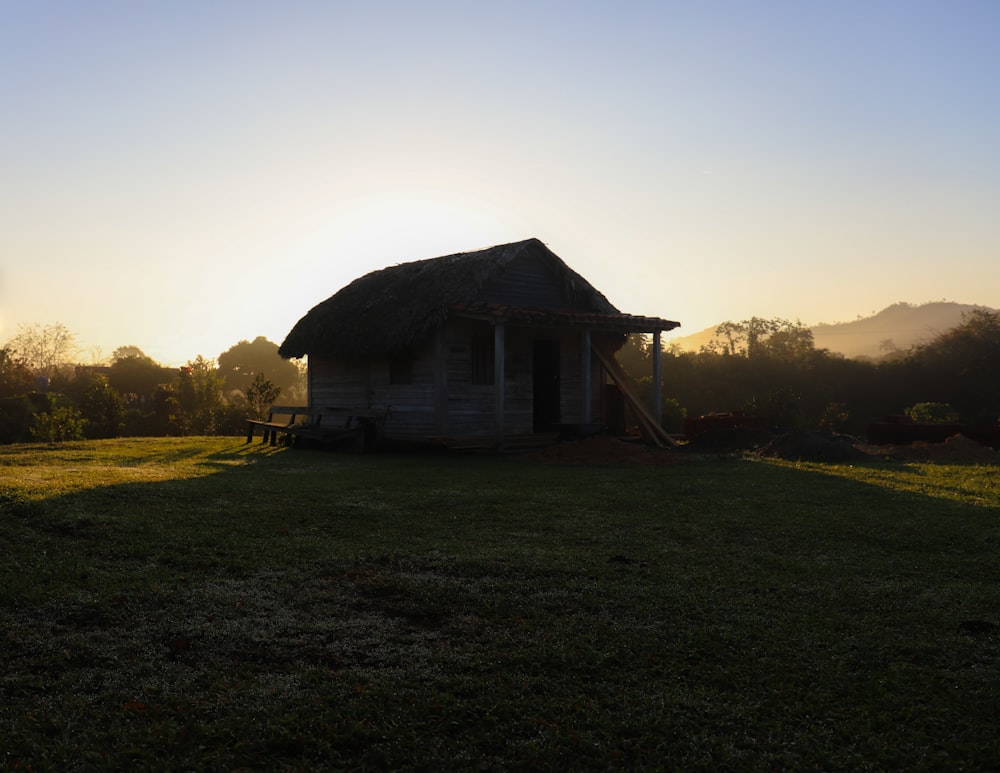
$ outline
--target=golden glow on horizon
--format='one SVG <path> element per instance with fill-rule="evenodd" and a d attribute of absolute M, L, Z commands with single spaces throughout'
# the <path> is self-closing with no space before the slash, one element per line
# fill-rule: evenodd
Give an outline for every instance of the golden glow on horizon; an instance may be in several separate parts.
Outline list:
<path fill-rule="evenodd" d="M 762 6 L 729 0 L 707 5 L 627 1 L 573 7 L 531 0 L 458 6 L 433 0 L 381 11 L 370 4 L 222 0 L 196 5 L 155 2 L 102 7 L 21 3 L 0 10 L 0 92 L 9 118 L 0 128 L 0 347 L 23 324 L 64 322 L 85 351 L 135 345 L 164 364 L 216 356 L 240 340 L 262 335 L 279 343 L 307 309 L 363 274 L 392 264 L 538 237 L 624 311 L 678 320 L 682 335 L 728 320 L 778 316 L 811 324 L 849 319 L 892 304 L 942 298 L 1000 308 L 1000 105 L 989 96 L 1000 61 L 992 36 L 1000 24 L 1000 3 L 970 3 L 959 13 L 945 4 L 855 0 Z"/>

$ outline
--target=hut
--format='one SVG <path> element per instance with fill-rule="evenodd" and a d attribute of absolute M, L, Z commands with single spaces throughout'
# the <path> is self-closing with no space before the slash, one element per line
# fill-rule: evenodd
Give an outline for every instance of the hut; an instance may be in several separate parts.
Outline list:
<path fill-rule="evenodd" d="M 597 290 L 536 238 L 476 251 L 399 264 L 362 276 L 310 310 L 293 328 L 278 350 L 286 358 L 308 357 L 309 404 L 312 409 L 368 410 L 380 416 L 380 436 L 389 441 L 480 444 L 500 447 L 514 438 L 577 430 L 588 431 L 617 423 L 624 404 L 629 401 L 652 439 L 663 440 L 656 408 L 641 407 L 613 356 L 631 332 L 658 335 L 679 325 L 675 321 L 621 313 Z M 656 345 L 653 377 L 659 383 L 659 349 Z"/>

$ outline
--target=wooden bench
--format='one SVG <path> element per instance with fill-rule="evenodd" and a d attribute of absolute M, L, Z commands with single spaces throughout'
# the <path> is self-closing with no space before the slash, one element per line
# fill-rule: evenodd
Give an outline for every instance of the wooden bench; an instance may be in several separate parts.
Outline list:
<path fill-rule="evenodd" d="M 380 427 L 390 410 L 385 407 L 365 407 L 361 408 L 329 407 L 272 406 L 267 421 L 248 419 L 247 444 L 252 443 L 256 429 L 261 428 L 263 437 L 262 442 L 277 445 L 279 435 L 283 435 L 285 443 L 293 443 L 299 439 L 310 439 L 328 445 L 351 438 L 355 440 L 357 450 L 364 450 L 376 442 Z M 287 424 L 275 420 L 275 415 L 288 415 Z M 306 417 L 306 422 L 296 422 L 297 417 Z"/>
<path fill-rule="evenodd" d="M 262 432 L 262 442 L 277 445 L 279 433 L 284 433 L 286 441 L 290 439 L 296 428 L 296 418 L 300 416 L 308 417 L 308 422 L 297 426 L 302 427 L 317 423 L 322 420 L 322 413 L 316 409 L 298 406 L 271 406 L 267 421 L 247 419 L 247 444 L 252 443 L 256 429 L 260 428 Z M 274 419 L 279 415 L 288 415 L 288 421 L 283 423 Z"/>

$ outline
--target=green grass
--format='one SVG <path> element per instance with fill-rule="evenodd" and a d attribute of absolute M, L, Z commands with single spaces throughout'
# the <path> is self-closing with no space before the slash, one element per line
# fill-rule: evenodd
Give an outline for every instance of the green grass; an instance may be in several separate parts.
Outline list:
<path fill-rule="evenodd" d="M 518 457 L 358 456 L 244 446 L 236 439 L 143 440 L 0 448 L 0 767 L 37 770 L 152 769 L 265 770 L 367 769 L 472 770 L 741 769 L 922 770 L 995 768 L 1000 755 L 997 632 L 968 622 L 1000 623 L 1000 492 L 993 467 L 889 464 L 821 465 L 719 459 L 664 466 L 553 466 Z"/>

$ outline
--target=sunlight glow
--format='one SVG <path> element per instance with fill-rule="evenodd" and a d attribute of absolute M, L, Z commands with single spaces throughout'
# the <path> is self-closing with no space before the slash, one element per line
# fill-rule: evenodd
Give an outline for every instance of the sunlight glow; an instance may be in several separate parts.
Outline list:
<path fill-rule="evenodd" d="M 352 197 L 324 222 L 318 225 L 294 248 L 294 252 L 324 264 L 348 262 L 361 269 L 365 263 L 368 271 L 396 263 L 475 249 L 531 236 L 521 231 L 516 217 L 500 209 L 485 199 L 441 190 L 419 189 L 393 189 Z"/>

